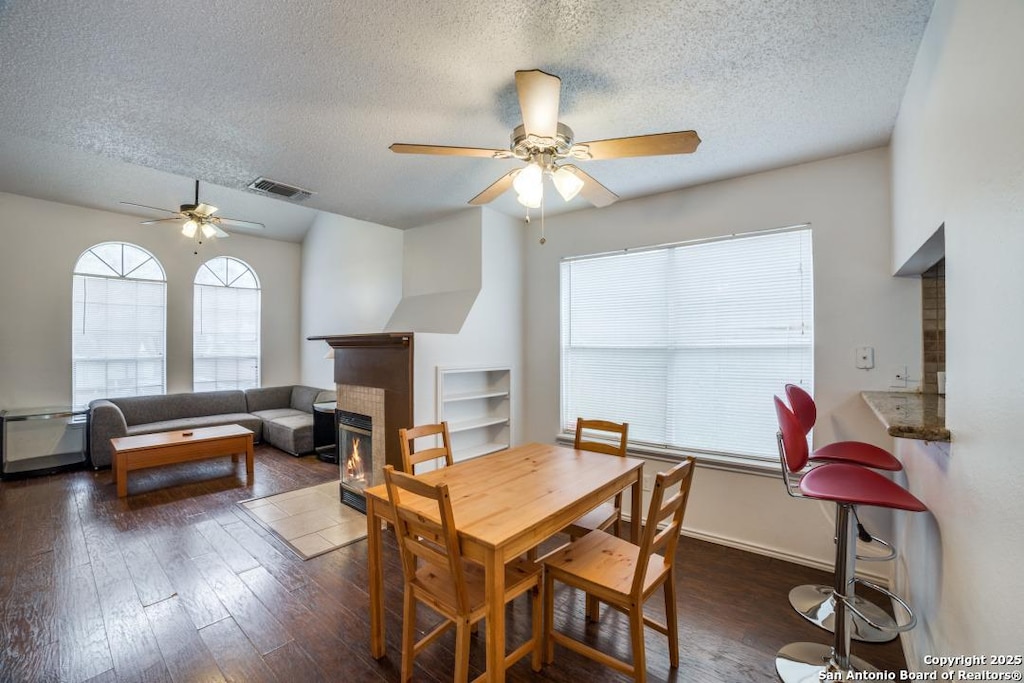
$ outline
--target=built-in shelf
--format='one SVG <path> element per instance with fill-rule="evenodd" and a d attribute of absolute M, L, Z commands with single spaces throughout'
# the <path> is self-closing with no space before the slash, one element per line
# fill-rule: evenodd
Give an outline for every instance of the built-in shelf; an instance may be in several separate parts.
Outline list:
<path fill-rule="evenodd" d="M 452 442 L 453 458 L 457 461 L 480 456 L 506 449 L 510 446 L 511 432 L 511 369 L 506 367 L 437 367 L 437 407 L 438 421 L 448 421 Z"/>
<path fill-rule="evenodd" d="M 456 433 L 478 429 L 494 425 L 506 425 L 510 422 L 508 417 L 492 416 L 494 417 L 484 417 L 476 419 L 454 422 L 449 420 L 449 433 Z"/>
<path fill-rule="evenodd" d="M 495 391 L 473 392 L 467 392 L 459 394 L 450 394 L 445 397 L 444 401 L 449 403 L 461 401 L 489 398 L 504 397 L 508 397 L 509 393 L 507 390 L 499 390 Z"/>

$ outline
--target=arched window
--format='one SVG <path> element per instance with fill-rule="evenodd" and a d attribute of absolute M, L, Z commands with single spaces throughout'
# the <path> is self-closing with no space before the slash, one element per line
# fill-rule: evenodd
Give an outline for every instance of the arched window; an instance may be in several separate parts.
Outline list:
<path fill-rule="evenodd" d="M 119 242 L 97 244 L 85 251 L 75 264 L 73 275 L 72 370 L 72 402 L 75 407 L 84 407 L 93 399 L 166 393 L 166 278 L 163 268 L 153 255 L 138 246 Z"/>
<path fill-rule="evenodd" d="M 235 258 L 220 256 L 212 259 L 200 266 L 194 281 L 193 376 L 194 391 L 209 391 L 225 389 L 244 389 L 260 386 L 260 330 L 261 292 L 257 276 L 247 264 Z"/>

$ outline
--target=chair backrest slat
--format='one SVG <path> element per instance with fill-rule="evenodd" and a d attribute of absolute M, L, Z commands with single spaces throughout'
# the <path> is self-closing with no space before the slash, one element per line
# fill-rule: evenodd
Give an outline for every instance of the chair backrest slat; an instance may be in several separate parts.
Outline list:
<path fill-rule="evenodd" d="M 401 552 L 406 581 L 412 581 L 416 575 L 417 559 L 449 572 L 453 578 L 458 610 L 468 611 L 468 597 L 460 548 L 447 484 L 430 485 L 407 474 L 398 472 L 389 465 L 384 468 L 385 481 L 390 502 L 395 512 L 395 524 Z M 432 501 L 434 505 L 425 507 L 415 499 Z"/>
<path fill-rule="evenodd" d="M 578 417 L 574 443 L 575 448 L 589 451 L 622 456 L 626 455 L 628 435 L 628 423 L 619 423 L 603 420 L 589 420 Z M 585 437 L 584 430 L 588 432 L 600 432 L 608 434 L 611 440 L 617 440 L 619 443 L 609 443 L 602 441 L 596 441 Z"/>
<path fill-rule="evenodd" d="M 399 430 L 399 435 L 403 464 L 403 471 L 408 474 L 415 474 L 415 465 L 425 462 L 444 459 L 444 466 L 451 466 L 453 461 L 450 436 L 447 421 L 439 424 L 423 425 L 411 428 L 403 428 Z M 442 446 L 432 447 L 417 451 L 412 443 L 417 439 L 431 436 L 441 436 Z"/>
<path fill-rule="evenodd" d="M 642 590 L 651 556 L 658 550 L 662 550 L 662 557 L 666 565 L 673 563 L 693 478 L 695 461 L 693 457 L 689 457 L 668 471 L 657 474 L 652 494 L 651 503 L 642 538 L 632 589 L 635 595 Z M 676 486 L 680 488 L 666 500 L 666 491 Z M 659 524 L 667 519 L 671 520 L 663 529 L 659 529 Z"/>

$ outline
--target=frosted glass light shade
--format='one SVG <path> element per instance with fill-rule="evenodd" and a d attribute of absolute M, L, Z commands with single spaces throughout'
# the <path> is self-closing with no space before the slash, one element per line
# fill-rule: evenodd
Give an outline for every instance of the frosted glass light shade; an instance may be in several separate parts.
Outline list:
<path fill-rule="evenodd" d="M 556 189 L 565 201 L 570 201 L 577 196 L 584 184 L 583 180 L 574 174 L 570 169 L 564 167 L 560 167 L 552 173 L 552 179 Z"/>
<path fill-rule="evenodd" d="M 202 235 L 208 239 L 214 237 L 216 234 L 216 228 L 212 224 L 207 222 L 202 222 Z"/>
<path fill-rule="evenodd" d="M 515 177 L 513 181 L 513 187 L 518 194 L 532 196 L 542 191 L 543 172 L 539 164 L 534 163 L 530 163 L 521 170 Z"/>
<path fill-rule="evenodd" d="M 527 188 L 527 190 L 518 194 L 517 197 L 518 202 L 522 205 L 529 208 L 539 208 L 541 205 L 543 197 L 543 186 L 539 184 L 534 188 Z"/>
<path fill-rule="evenodd" d="M 198 228 L 198 223 L 193 219 L 189 219 L 182 225 L 182 229 L 181 231 L 183 235 L 189 238 L 193 238 L 195 235 Z"/>

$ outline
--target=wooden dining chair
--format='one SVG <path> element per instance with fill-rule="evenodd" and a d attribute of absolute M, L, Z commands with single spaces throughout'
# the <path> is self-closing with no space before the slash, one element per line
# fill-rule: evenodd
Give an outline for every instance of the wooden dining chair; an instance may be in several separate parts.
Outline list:
<path fill-rule="evenodd" d="M 430 485 L 413 476 L 398 472 L 389 465 L 384 468 L 387 492 L 395 514 L 396 529 L 402 558 L 404 586 L 401 681 L 411 680 L 414 657 L 452 626 L 456 629 L 454 681 L 464 682 L 468 679 L 471 626 L 484 618 L 487 612 L 485 574 L 482 566 L 462 558 L 447 484 Z M 532 669 L 539 672 L 542 662 L 543 631 L 541 598 L 542 580 L 542 565 L 518 558 L 506 564 L 504 602 L 508 603 L 527 592 L 531 592 L 532 638 L 504 658 L 509 666 L 528 654 L 532 654 Z M 418 642 L 413 642 L 416 626 L 416 606 L 420 601 L 446 619 Z"/>
<path fill-rule="evenodd" d="M 670 470 L 657 475 L 652 494 L 652 499 L 640 547 L 600 530 L 594 531 L 545 558 L 545 585 L 546 661 L 553 662 L 556 642 L 578 653 L 633 677 L 637 681 L 645 681 L 646 663 L 644 643 L 644 625 L 648 626 L 668 636 L 671 668 L 679 668 L 679 654 L 674 575 L 675 555 L 694 470 L 694 458 L 688 458 Z M 628 615 L 633 657 L 632 664 L 617 659 L 554 629 L 554 581 L 577 588 Z M 643 614 L 643 604 L 660 586 L 664 589 L 666 624 L 657 623 Z M 666 499 L 666 491 L 678 484 L 680 489 Z M 669 519 L 663 530 L 658 526 Z"/>
<path fill-rule="evenodd" d="M 444 457 L 444 466 L 451 466 L 453 462 L 450 437 L 447 421 L 439 424 L 433 424 L 399 429 L 399 433 L 403 467 L 404 473 L 415 474 L 414 468 L 419 463 L 438 460 Z M 442 437 L 442 446 L 415 451 L 413 442 L 420 438 L 438 435 Z"/>
<path fill-rule="evenodd" d="M 628 436 L 628 423 L 617 423 L 604 420 L 589 420 L 578 417 L 573 448 L 612 455 L 625 456 Z M 609 501 L 601 504 L 576 520 L 562 531 L 570 536 L 570 541 L 577 539 L 596 529 L 606 530 L 614 525 L 614 535 L 619 536 L 622 510 L 622 492 Z M 596 602 L 589 601 L 588 615 L 596 620 L 598 608 Z M 535 562 L 538 558 L 539 550 L 536 546 L 528 551 L 527 558 Z M 608 440 L 594 440 L 592 436 L 588 437 L 585 432 L 589 434 L 596 432 L 606 436 Z"/>
<path fill-rule="evenodd" d="M 626 457 L 628 433 L 628 423 L 618 423 L 602 420 L 589 420 L 578 417 L 573 448 Z M 619 536 L 622 513 L 622 495 L 620 491 L 612 501 L 603 503 L 578 519 L 565 529 L 572 541 L 596 529 L 605 530 L 614 525 L 614 535 Z M 614 443 L 588 438 L 584 433 L 598 432 L 608 437 Z"/>

